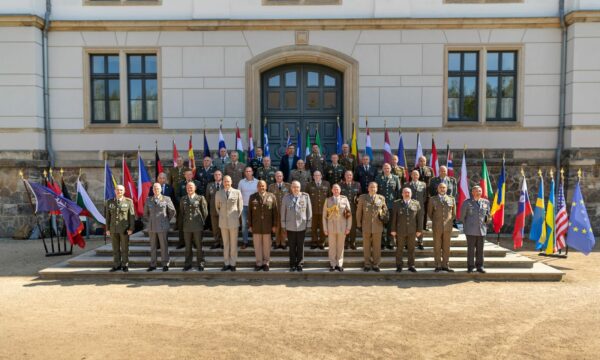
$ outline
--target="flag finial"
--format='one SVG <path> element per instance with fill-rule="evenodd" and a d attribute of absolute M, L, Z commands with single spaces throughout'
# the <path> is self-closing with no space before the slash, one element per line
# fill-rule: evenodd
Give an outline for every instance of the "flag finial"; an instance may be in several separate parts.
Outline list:
<path fill-rule="evenodd" d="M 538 176 L 542 177 L 542 172 L 541 167 L 538 171 Z"/>
<path fill-rule="evenodd" d="M 550 170 L 550 178 L 553 178 L 554 174 L 554 170 L 552 167 Z"/>
<path fill-rule="evenodd" d="M 155 139 L 155 145 L 157 148 L 158 141 L 159 140 Z"/>
<path fill-rule="evenodd" d="M 525 174 L 524 169 L 522 166 L 520 172 L 523 177 L 525 177 Z"/>
<path fill-rule="evenodd" d="M 582 176 L 582 172 L 581 167 L 579 170 L 578 168 L 577 177 L 578 175 L 578 180 L 580 180 Z"/>
<path fill-rule="evenodd" d="M 48 173 L 44 168 L 43 175 L 45 177 L 47 177 Z"/>
<path fill-rule="evenodd" d="M 82 173 L 82 169 L 80 166 L 79 171 L 79 175 L 77 176 L 81 177 Z"/>
<path fill-rule="evenodd" d="M 467 145 L 465 143 L 464 145 L 464 151 L 468 150 L 467 149 Z"/>
<path fill-rule="evenodd" d="M 560 172 L 561 176 L 560 174 L 561 178 L 561 181 L 564 182 L 564 168 L 561 168 Z"/>
<path fill-rule="evenodd" d="M 52 176 L 53 176 L 53 170 L 50 166 L 49 171 L 49 175 Z"/>
<path fill-rule="evenodd" d="M 64 171 L 62 167 L 61 166 L 59 173 L 60 171 L 61 179 L 63 177 Z"/>
<path fill-rule="evenodd" d="M 264 117 L 264 123 L 266 126 L 267 122 L 267 117 Z"/>
<path fill-rule="evenodd" d="M 482 148 L 481 153 L 482 153 L 482 157 L 485 158 L 485 150 L 486 149 Z"/>
<path fill-rule="evenodd" d="M 20 169 L 18 173 L 18 174 L 23 181 L 24 178 L 24 174 L 22 169 Z"/>

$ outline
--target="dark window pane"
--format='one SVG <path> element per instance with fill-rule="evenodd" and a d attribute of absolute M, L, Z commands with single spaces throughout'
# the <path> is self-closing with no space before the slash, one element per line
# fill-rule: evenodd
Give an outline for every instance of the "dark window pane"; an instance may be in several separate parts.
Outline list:
<path fill-rule="evenodd" d="M 496 97 L 498 93 L 498 77 L 494 77 L 491 76 L 487 77 L 486 91 L 486 95 L 488 98 L 492 97 Z"/>
<path fill-rule="evenodd" d="M 324 108 L 327 109 L 331 109 L 336 108 L 336 103 L 337 93 L 334 91 L 327 91 L 325 92 L 324 93 Z"/>
<path fill-rule="evenodd" d="M 143 57 L 135 55 L 137 56 L 129 56 L 129 70 L 128 68 L 129 73 L 141 73 L 142 71 L 142 58 Z"/>
<path fill-rule="evenodd" d="M 458 98 L 449 98 L 448 101 L 448 117 L 452 119 L 452 118 L 457 119 L 455 118 L 459 118 L 460 114 L 459 113 L 460 99 Z"/>
<path fill-rule="evenodd" d="M 144 120 L 151 121 L 157 121 L 158 118 L 157 113 L 157 102 L 156 100 L 146 101 L 146 112 L 147 118 Z"/>
<path fill-rule="evenodd" d="M 119 72 L 119 56 L 115 55 L 113 56 L 108 56 L 108 73 L 113 74 L 118 74 Z"/>
<path fill-rule="evenodd" d="M 156 56 L 152 55 L 146 55 L 145 58 L 145 73 L 150 74 L 155 74 L 157 71 Z"/>
<path fill-rule="evenodd" d="M 284 105 L 286 109 L 295 109 L 297 106 L 297 93 L 294 91 L 287 91 L 289 92 L 285 92 L 285 105 Z"/>
<path fill-rule="evenodd" d="M 463 70 L 468 71 L 473 71 L 477 70 L 477 53 L 464 53 L 464 59 Z"/>
<path fill-rule="evenodd" d="M 498 69 L 499 53 L 495 52 L 491 52 L 487 54 L 487 70 L 490 71 L 497 71 Z"/>
<path fill-rule="evenodd" d="M 131 100 L 130 103 L 131 121 L 139 121 L 143 120 L 143 116 L 142 109 L 143 101 L 141 100 Z"/>
<path fill-rule="evenodd" d="M 120 98 L 120 87 L 119 80 L 109 80 L 108 83 L 108 91 L 109 99 L 112 100 L 119 100 Z"/>
<path fill-rule="evenodd" d="M 295 71 L 293 72 L 287 72 L 285 75 L 285 86 L 288 87 L 295 87 L 296 85 L 296 73 Z"/>
<path fill-rule="evenodd" d="M 502 70 L 505 71 L 511 71 L 515 69 L 515 61 L 516 53 L 512 52 L 505 52 L 503 53 L 502 54 Z"/>
<path fill-rule="evenodd" d="M 328 75 L 324 75 L 324 86 L 328 87 L 332 87 L 336 86 L 336 79 L 333 77 Z"/>
<path fill-rule="evenodd" d="M 146 87 L 146 99 L 149 100 L 157 100 L 157 80 L 153 79 L 149 79 L 145 81 Z"/>
<path fill-rule="evenodd" d="M 142 80 L 140 79 L 134 79 L 129 81 L 130 93 L 130 99 L 133 100 L 142 100 Z"/>
<path fill-rule="evenodd" d="M 451 71 L 460 71 L 460 53 L 449 53 L 448 56 L 448 70 Z"/>
<path fill-rule="evenodd" d="M 280 85 L 280 76 L 278 75 L 274 76 L 273 75 L 270 79 L 269 77 L 268 86 L 271 87 L 279 87 Z"/>
<path fill-rule="evenodd" d="M 319 92 L 317 91 L 309 91 L 311 92 L 307 92 L 307 105 L 309 108 L 314 109 L 319 108 L 320 104 L 319 103 Z"/>
<path fill-rule="evenodd" d="M 310 72 L 310 70 L 307 74 L 307 86 L 312 87 L 318 87 L 319 85 L 319 73 L 315 72 Z"/>
<path fill-rule="evenodd" d="M 449 77 L 448 80 L 448 97 L 451 98 L 456 98 L 460 97 L 460 77 Z"/>
<path fill-rule="evenodd" d="M 465 97 L 470 96 L 475 96 L 476 94 L 476 82 L 477 78 L 475 77 L 465 77 L 463 80 L 463 93 Z"/>
<path fill-rule="evenodd" d="M 109 102 L 110 112 L 110 120 L 120 120 L 120 101 L 118 100 L 112 100 Z"/>
<path fill-rule="evenodd" d="M 280 107 L 280 96 L 279 92 L 269 92 L 268 95 L 268 108 L 271 109 L 279 109 Z"/>
<path fill-rule="evenodd" d="M 514 99 L 512 98 L 503 98 L 501 102 L 501 118 L 506 119 L 510 119 L 514 118 Z"/>
<path fill-rule="evenodd" d="M 105 80 L 101 79 L 99 80 L 93 80 L 93 99 L 97 100 L 101 100 L 105 98 Z"/>
<path fill-rule="evenodd" d="M 94 110 L 93 119 L 96 121 L 102 121 L 106 120 L 105 107 L 105 102 L 103 101 L 94 101 L 94 107 L 93 112 Z"/>
<path fill-rule="evenodd" d="M 102 55 L 95 55 L 97 56 L 92 56 L 92 72 L 96 74 L 100 74 L 105 72 L 104 63 L 104 56 Z"/>
<path fill-rule="evenodd" d="M 509 97 L 511 98 L 514 97 L 514 77 L 510 76 L 504 76 L 502 79 L 502 98 Z"/>

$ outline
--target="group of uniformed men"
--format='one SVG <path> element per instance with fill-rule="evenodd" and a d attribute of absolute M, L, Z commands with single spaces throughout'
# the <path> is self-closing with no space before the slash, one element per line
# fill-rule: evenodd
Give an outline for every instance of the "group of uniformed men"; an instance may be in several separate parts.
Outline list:
<path fill-rule="evenodd" d="M 381 174 L 371 165 L 369 156 L 362 156 L 360 164 L 345 143 L 340 154 L 332 154 L 328 163 L 317 145 L 313 145 L 311 154 L 304 160 L 297 157 L 294 145 L 290 145 L 277 168 L 272 165 L 270 158 L 264 156 L 261 148 L 256 149 L 256 157 L 247 165 L 239 161 L 237 151 L 230 154 L 223 147 L 216 158 L 204 157 L 201 168 L 191 169 L 184 167 L 182 158 L 175 159 L 177 164 L 168 174 L 160 173 L 145 204 L 144 214 L 151 243 L 151 262 L 148 271 L 156 270 L 157 242 L 160 246 L 162 271 L 169 270 L 168 235 L 171 219 L 175 216 L 179 237 L 178 249 L 185 248 L 184 272 L 192 269 L 193 247 L 196 248 L 197 270 L 204 271 L 204 254 L 202 248 L 202 235 L 209 218 L 215 241 L 211 248 L 224 248 L 224 265 L 221 271 L 236 271 L 240 222 L 242 229 L 242 250 L 249 246 L 248 236 L 251 231 L 256 259 L 255 271 L 269 271 L 270 249 L 286 249 L 289 244 L 290 271 L 303 271 L 305 231 L 311 230 L 311 249 L 323 249 L 328 238 L 330 271 L 343 271 L 343 249 L 356 249 L 356 233 L 359 229 L 363 234 L 364 271 L 380 272 L 381 250 L 396 248 L 396 271 L 403 271 L 403 250 L 408 249 L 408 270 L 415 273 L 415 248 L 423 250 L 423 235 L 429 217 L 432 223 L 435 271 L 453 272 L 449 265 L 450 238 L 456 215 L 457 179 L 448 176 L 446 166 L 440 166 L 439 176 L 435 177 L 424 156 L 420 158 L 417 165 L 410 173 L 410 181 L 406 181 L 406 169 L 398 165 L 398 158 L 394 155 L 393 164 L 384 163 Z M 481 198 L 481 187 L 472 188 L 472 198 L 462 203 L 461 214 L 468 245 L 468 272 L 483 272 L 483 241 L 490 218 L 490 202 Z M 112 239 L 114 259 L 113 271 L 128 271 L 128 241 L 134 226 L 133 202 L 123 196 L 124 188 L 120 184 L 116 190 L 116 197 L 107 203 L 107 228 Z"/>

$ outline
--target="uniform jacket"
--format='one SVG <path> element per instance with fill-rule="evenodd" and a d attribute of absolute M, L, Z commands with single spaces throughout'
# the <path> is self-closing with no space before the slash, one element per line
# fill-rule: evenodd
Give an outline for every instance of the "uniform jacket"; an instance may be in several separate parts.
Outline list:
<path fill-rule="evenodd" d="M 406 182 L 406 176 L 404 167 L 397 165 L 396 166 L 392 166 L 392 171 L 391 169 L 392 174 L 397 175 L 402 185 Z"/>
<path fill-rule="evenodd" d="M 316 154 L 312 153 L 307 156 L 306 161 L 307 167 L 310 171 L 312 173 L 317 170 L 323 173 L 326 165 L 326 162 L 325 158 L 320 154 Z"/>
<path fill-rule="evenodd" d="M 204 194 L 206 190 L 207 184 L 214 180 L 214 172 L 216 169 L 215 167 L 211 165 L 212 166 L 207 169 L 203 167 L 203 166 L 197 169 L 196 172 L 195 176 L 195 180 L 199 181 L 201 185 L 200 194 Z"/>
<path fill-rule="evenodd" d="M 275 174 L 278 170 L 274 167 L 272 166 L 268 168 L 260 167 L 258 170 L 257 179 L 266 181 L 268 186 L 269 185 L 275 183 Z"/>
<path fill-rule="evenodd" d="M 360 184 L 362 193 L 367 193 L 367 188 L 369 183 L 375 181 L 377 174 L 377 170 L 374 166 L 370 165 L 367 171 L 364 166 L 361 165 L 356 168 L 356 178 Z"/>
<path fill-rule="evenodd" d="M 204 228 L 205 221 L 208 215 L 207 203 L 204 196 L 195 194 L 192 198 L 187 194 L 180 200 L 180 209 L 183 228 L 183 232 L 202 231 Z"/>
<path fill-rule="evenodd" d="M 208 207 L 210 212 L 210 214 L 215 214 L 217 213 L 215 205 L 215 196 L 218 190 L 222 189 L 223 185 L 222 180 L 218 186 L 216 182 L 212 182 L 208 184 L 206 189 L 205 196 L 206 199 L 208 203 Z"/>
<path fill-rule="evenodd" d="M 460 213 L 461 215 L 460 220 L 463 224 L 464 228 L 463 229 L 465 235 L 482 236 L 487 235 L 487 224 L 491 221 L 490 210 L 490 203 L 488 200 L 481 198 L 478 202 L 473 199 L 468 199 L 463 202 Z"/>
<path fill-rule="evenodd" d="M 170 221 L 176 214 L 176 210 L 169 196 L 159 195 L 158 199 L 153 196 L 147 199 L 144 206 L 144 217 L 147 221 L 147 230 L 150 232 L 167 232 L 170 227 Z"/>
<path fill-rule="evenodd" d="M 250 196 L 248 208 L 248 223 L 252 228 L 252 234 L 272 234 L 272 228 L 278 226 L 279 216 L 277 200 L 274 194 L 267 192 L 262 196 L 257 192 Z"/>
<path fill-rule="evenodd" d="M 448 176 L 444 178 L 447 188 L 446 194 L 451 196 L 456 197 L 457 193 L 457 182 L 455 178 Z M 430 179 L 429 188 L 429 195 L 434 196 L 438 194 L 438 190 L 437 189 L 440 183 L 442 183 L 442 179 L 439 177 L 434 177 Z"/>
<path fill-rule="evenodd" d="M 370 194 L 364 194 L 359 197 L 356 216 L 357 218 L 357 227 L 362 228 L 363 232 L 371 233 L 382 232 L 384 228 L 384 225 L 380 218 L 380 214 L 383 217 L 388 216 L 388 210 L 386 205 L 385 198 L 381 195 L 375 194 L 372 201 Z"/>
<path fill-rule="evenodd" d="M 288 231 L 304 231 L 306 228 L 311 226 L 312 214 L 312 207 L 309 195 L 307 193 L 301 192 L 297 198 L 291 193 L 289 193 L 283 197 L 282 204 L 280 211 L 280 218 L 281 226 Z"/>
<path fill-rule="evenodd" d="M 399 178 L 395 175 L 391 174 L 387 177 L 383 174 L 377 175 L 376 181 L 378 185 L 378 194 L 385 196 L 387 208 L 390 209 L 393 207 L 393 202 L 397 199 L 401 197 L 401 184 Z"/>
<path fill-rule="evenodd" d="M 410 182 L 405 183 L 403 187 L 407 187 L 411 189 L 412 193 L 412 199 L 418 200 L 420 204 L 423 209 L 425 212 L 424 205 L 428 197 L 427 187 L 425 183 L 425 182 L 420 181 L 414 182 Z"/>
<path fill-rule="evenodd" d="M 358 163 L 354 154 L 348 154 L 347 156 L 343 154 L 339 154 L 339 163 L 347 170 L 349 170 L 355 172 L 356 168 L 358 165 Z"/>
<path fill-rule="evenodd" d="M 416 167 L 412 170 L 416 170 L 419 171 L 420 176 L 419 177 L 419 181 L 423 181 L 424 182 L 429 186 L 430 179 L 434 176 L 432 168 L 428 166 L 424 166 L 423 168 L 419 167 Z"/>
<path fill-rule="evenodd" d="M 352 218 L 350 202 L 346 196 L 340 195 L 337 199 L 333 196 L 328 198 L 323 204 L 322 215 L 323 219 L 322 221 L 324 233 L 345 233 L 345 231 L 350 231 L 352 226 Z M 345 212 L 350 212 L 351 216 L 346 219 Z"/>
<path fill-rule="evenodd" d="M 232 187 L 236 187 L 239 183 L 239 181 L 243 179 L 243 176 L 244 170 L 246 166 L 245 164 L 238 161 L 235 165 L 232 162 L 226 165 L 224 175 L 227 175 L 231 177 L 232 181 Z"/>
<path fill-rule="evenodd" d="M 225 170 L 225 166 L 231 162 L 231 160 L 229 156 L 227 156 L 223 159 L 220 157 L 216 157 L 213 161 L 213 165 L 216 169 L 220 170 L 223 174 L 224 175 Z"/>
<path fill-rule="evenodd" d="M 444 195 L 443 199 L 438 195 L 430 198 L 428 204 L 428 208 L 427 212 L 428 216 L 432 221 L 433 232 L 452 231 L 453 221 L 456 216 L 456 204 L 454 198 L 448 195 Z"/>
<path fill-rule="evenodd" d="M 251 166 L 253 170 L 253 173 L 255 177 L 258 177 L 258 170 L 263 167 L 263 157 L 257 158 L 259 157 L 257 157 L 250 160 L 249 166 Z"/>
<path fill-rule="evenodd" d="M 344 181 L 339 183 L 341 190 L 341 194 L 347 197 L 353 210 L 356 210 L 356 208 L 361 191 L 360 184 L 354 180 L 351 184 L 348 184 Z"/>
<path fill-rule="evenodd" d="M 163 190 L 161 190 L 161 194 L 169 197 L 173 201 L 174 201 L 175 195 L 174 188 L 170 185 L 166 183 L 162 186 L 163 188 Z M 153 191 L 153 187 L 151 187 L 149 193 L 149 197 L 153 197 L 154 195 Z"/>
<path fill-rule="evenodd" d="M 281 158 L 280 162 L 279 169 L 283 173 L 284 177 L 284 181 L 291 182 L 290 178 L 291 176 L 291 171 L 297 168 L 297 162 L 299 159 L 298 157 L 294 155 L 293 157 L 292 166 L 290 170 L 289 165 L 288 157 L 289 156 L 285 155 Z"/>
<path fill-rule="evenodd" d="M 279 184 L 275 183 L 272 184 L 268 186 L 268 192 L 269 192 L 275 195 L 278 204 L 278 208 L 281 209 L 283 197 L 290 192 L 290 184 L 282 181 L 281 186 L 281 191 L 279 188 Z"/>
<path fill-rule="evenodd" d="M 187 196 L 187 192 L 186 188 L 187 182 L 188 181 L 184 180 L 179 183 L 179 187 L 177 189 L 176 196 L 179 202 L 181 198 Z M 200 191 L 202 186 L 200 182 L 196 180 L 192 179 L 194 180 L 190 180 L 195 184 L 196 188 L 195 193 L 199 195 L 203 195 Z"/>
<path fill-rule="evenodd" d="M 331 183 L 329 184 L 334 184 L 338 183 L 344 179 L 344 174 L 346 170 L 346 168 L 340 164 L 338 162 L 338 164 L 334 166 L 333 164 L 328 165 L 326 168 L 324 176 L 327 181 Z"/>
<path fill-rule="evenodd" d="M 107 201 L 105 218 L 108 230 L 112 233 L 119 233 L 124 234 L 129 230 L 134 231 L 135 225 L 135 215 L 134 204 L 132 200 L 125 197 L 120 201 L 114 198 Z"/>
<path fill-rule="evenodd" d="M 243 208 L 243 199 L 240 191 L 231 187 L 229 191 L 230 193 L 229 197 L 227 197 L 225 189 L 219 190 L 215 196 L 215 206 L 219 216 L 219 227 L 227 229 L 239 228 L 239 221 Z"/>
<path fill-rule="evenodd" d="M 307 185 L 306 190 L 310 197 L 312 206 L 312 210 L 313 214 L 318 215 L 322 214 L 323 205 L 325 201 L 329 195 L 330 191 L 330 184 L 326 181 L 322 181 L 318 186 L 315 182 L 311 182 Z"/>
<path fill-rule="evenodd" d="M 176 191 L 178 186 L 184 179 L 184 175 L 185 171 L 190 170 L 188 167 L 182 166 L 184 167 L 175 167 L 170 169 L 168 175 L 169 184 L 173 186 L 174 190 Z"/>
<path fill-rule="evenodd" d="M 301 191 L 306 191 L 307 184 L 310 183 L 311 179 L 311 175 L 309 170 L 304 170 L 294 169 L 296 170 L 292 170 L 290 177 L 291 180 L 290 183 L 295 180 L 296 181 L 300 182 L 301 186 Z"/>
<path fill-rule="evenodd" d="M 416 236 L 416 232 L 423 228 L 423 222 L 424 218 L 423 213 L 423 209 L 418 201 L 413 199 L 409 200 L 407 205 L 402 198 L 394 202 L 392 213 L 392 231 L 396 231 L 399 237 L 404 236 Z"/>

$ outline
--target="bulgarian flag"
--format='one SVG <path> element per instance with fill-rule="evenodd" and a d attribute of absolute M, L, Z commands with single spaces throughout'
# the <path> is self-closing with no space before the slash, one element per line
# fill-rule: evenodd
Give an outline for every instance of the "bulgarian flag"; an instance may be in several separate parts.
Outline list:
<path fill-rule="evenodd" d="M 236 150 L 238 153 L 239 157 L 239 161 L 243 163 L 245 162 L 244 151 L 241 137 L 239 127 L 236 126 Z"/>
<path fill-rule="evenodd" d="M 463 150 L 463 155 L 462 159 L 461 170 L 460 178 L 458 186 L 458 198 L 457 205 L 456 218 L 460 218 L 460 210 L 462 205 L 464 201 L 470 198 L 468 184 L 468 179 L 465 153 Z"/>
<path fill-rule="evenodd" d="M 104 217 L 102 215 L 98 210 L 90 198 L 79 178 L 77 180 L 77 195 L 76 202 L 83 210 L 80 215 L 93 217 L 98 223 L 105 225 L 106 222 Z"/>

